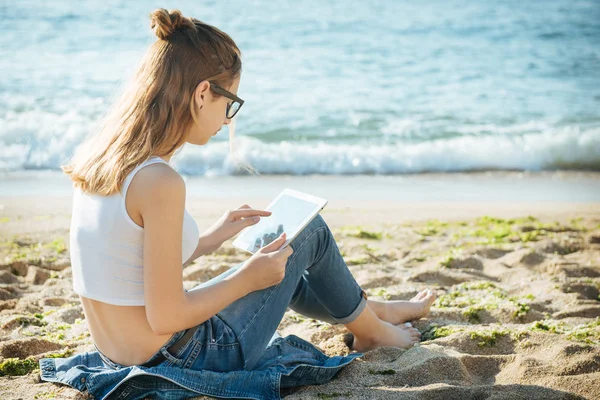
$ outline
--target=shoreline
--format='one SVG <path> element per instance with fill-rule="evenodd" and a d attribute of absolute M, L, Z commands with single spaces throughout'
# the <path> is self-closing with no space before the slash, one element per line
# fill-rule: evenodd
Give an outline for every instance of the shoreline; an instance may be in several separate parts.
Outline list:
<path fill-rule="evenodd" d="M 542 171 L 538 172 L 524 171 L 487 171 L 464 173 L 432 173 L 397 175 L 308 175 L 304 176 L 290 175 L 230 176 L 200 177 L 182 175 L 186 182 L 188 198 L 221 199 L 235 198 L 272 199 L 284 188 L 288 187 L 331 200 L 359 200 L 417 202 L 570 202 L 600 202 L 600 172 L 562 171 Z M 17 196 L 72 196 L 72 184 L 68 177 L 60 171 L 23 171 L 0 174 L 0 200 Z"/>

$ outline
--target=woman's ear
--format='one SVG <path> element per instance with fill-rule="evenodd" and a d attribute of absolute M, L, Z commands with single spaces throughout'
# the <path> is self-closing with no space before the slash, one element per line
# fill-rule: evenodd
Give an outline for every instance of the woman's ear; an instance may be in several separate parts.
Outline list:
<path fill-rule="evenodd" d="M 194 91 L 194 100 L 198 108 L 202 108 L 205 99 L 209 96 L 208 92 L 210 91 L 210 83 L 205 80 L 199 83 Z"/>

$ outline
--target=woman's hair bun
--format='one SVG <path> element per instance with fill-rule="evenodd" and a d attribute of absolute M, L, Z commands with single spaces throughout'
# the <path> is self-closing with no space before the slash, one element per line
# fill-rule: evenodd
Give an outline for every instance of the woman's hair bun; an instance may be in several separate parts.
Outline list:
<path fill-rule="evenodd" d="M 169 39 L 174 32 L 183 28 L 189 28 L 194 29 L 195 27 L 194 23 L 188 18 L 183 16 L 178 8 L 170 11 L 170 12 L 163 8 L 159 8 L 150 14 L 151 23 L 150 25 L 158 38 L 164 40 Z"/>

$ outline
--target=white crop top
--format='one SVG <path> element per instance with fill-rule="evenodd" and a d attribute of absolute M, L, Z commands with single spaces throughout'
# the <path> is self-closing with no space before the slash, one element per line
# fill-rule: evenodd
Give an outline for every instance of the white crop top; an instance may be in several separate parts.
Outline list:
<path fill-rule="evenodd" d="M 133 169 L 124 181 L 121 192 L 110 196 L 87 195 L 78 188 L 74 188 L 71 224 L 70 225 L 70 253 L 74 291 L 79 295 L 104 302 L 117 305 L 139 306 L 144 304 L 143 265 L 143 252 L 144 228 L 136 224 L 128 215 L 125 205 L 125 196 L 135 173 L 145 166 L 160 162 L 171 165 L 157 155 L 151 157 Z M 182 262 L 186 262 L 192 255 L 198 243 L 199 231 L 197 224 L 189 212 L 185 209 L 183 224 Z"/>

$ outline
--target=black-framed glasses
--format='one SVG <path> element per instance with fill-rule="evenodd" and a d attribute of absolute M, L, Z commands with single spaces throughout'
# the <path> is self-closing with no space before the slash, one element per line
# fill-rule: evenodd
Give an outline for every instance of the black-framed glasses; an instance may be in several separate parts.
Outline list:
<path fill-rule="evenodd" d="M 237 96 L 221 87 L 211 82 L 210 83 L 211 87 L 215 92 L 220 94 L 234 101 L 227 104 L 226 115 L 227 119 L 232 119 L 237 113 L 245 101 Z"/>

